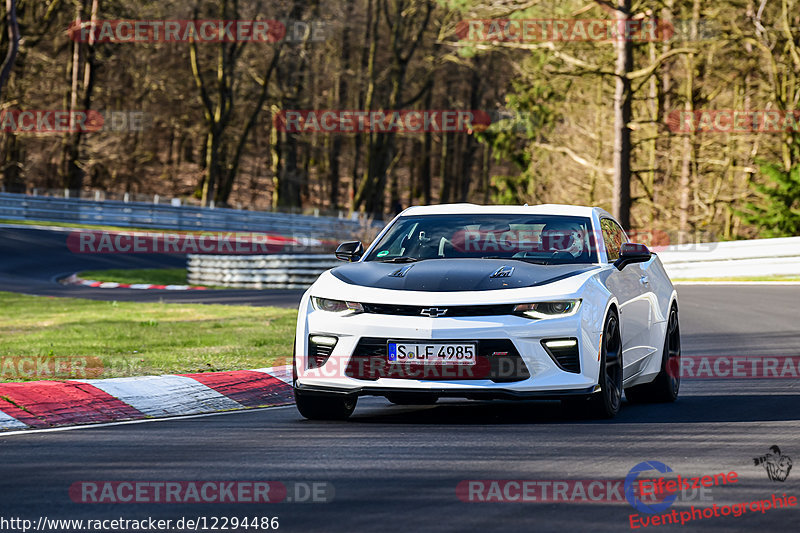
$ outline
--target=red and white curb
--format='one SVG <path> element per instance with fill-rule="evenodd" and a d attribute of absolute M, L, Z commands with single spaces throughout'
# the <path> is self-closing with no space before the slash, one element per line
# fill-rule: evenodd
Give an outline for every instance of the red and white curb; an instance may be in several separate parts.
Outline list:
<path fill-rule="evenodd" d="M 143 419 L 148 418 L 199 414 L 256 407 L 287 405 L 294 403 L 291 385 L 291 365 L 260 369 L 224 372 L 118 378 L 59 381 L 41 381 L 18 383 L 0 383 L 0 431 Z"/>
<path fill-rule="evenodd" d="M 75 273 L 60 282 L 67 285 L 72 285 L 85 286 L 95 288 L 109 289 L 122 288 L 146 290 L 152 289 L 180 291 L 185 290 L 207 290 L 207 287 L 202 286 L 180 285 L 166 285 L 144 284 L 132 284 L 112 282 L 104 282 L 93 280 L 87 280 L 79 277 Z"/>

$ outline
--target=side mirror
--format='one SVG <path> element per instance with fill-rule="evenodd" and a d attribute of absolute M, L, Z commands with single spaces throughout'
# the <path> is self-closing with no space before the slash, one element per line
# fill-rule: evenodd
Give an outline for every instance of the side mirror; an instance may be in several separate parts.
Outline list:
<path fill-rule="evenodd" d="M 359 241 L 348 241 L 340 244 L 336 250 L 335 253 L 336 258 L 343 261 L 353 262 L 359 260 L 364 252 L 363 244 Z"/>
<path fill-rule="evenodd" d="M 614 265 L 619 271 L 629 264 L 649 261 L 652 257 L 652 253 L 645 244 L 634 243 L 624 243 L 621 245 L 619 258 L 614 263 Z"/>

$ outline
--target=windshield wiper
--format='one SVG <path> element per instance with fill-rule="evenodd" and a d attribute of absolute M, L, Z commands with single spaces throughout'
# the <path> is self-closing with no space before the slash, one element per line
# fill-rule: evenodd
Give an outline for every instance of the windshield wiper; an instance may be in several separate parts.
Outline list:
<path fill-rule="evenodd" d="M 404 263 L 417 262 L 418 260 L 417 258 L 410 256 L 399 256 L 394 258 L 386 260 L 381 261 L 381 262 L 392 263 Z"/>
<path fill-rule="evenodd" d="M 521 261 L 533 264 L 546 265 L 550 264 L 549 260 L 540 260 L 531 258 L 517 257 L 512 257 L 490 256 L 485 256 L 481 259 L 499 259 L 506 260 Z"/>

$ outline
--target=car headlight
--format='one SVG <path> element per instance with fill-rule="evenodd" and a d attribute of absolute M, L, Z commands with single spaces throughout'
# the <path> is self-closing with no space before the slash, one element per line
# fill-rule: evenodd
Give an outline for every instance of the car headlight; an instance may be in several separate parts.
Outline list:
<path fill-rule="evenodd" d="M 312 303 L 315 309 L 335 313 L 343 313 L 347 312 L 352 313 L 359 313 L 364 312 L 364 308 L 360 303 L 343 301 L 316 297 L 312 297 Z"/>
<path fill-rule="evenodd" d="M 524 304 L 519 304 L 514 307 L 514 312 L 529 318 L 538 319 L 558 318 L 572 316 L 579 310 L 581 303 L 580 299 L 565 300 Z"/>

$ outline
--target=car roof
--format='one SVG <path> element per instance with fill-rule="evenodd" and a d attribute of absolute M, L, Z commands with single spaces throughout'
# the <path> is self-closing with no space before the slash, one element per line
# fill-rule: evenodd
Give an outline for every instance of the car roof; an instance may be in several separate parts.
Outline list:
<path fill-rule="evenodd" d="M 593 218 L 593 214 L 613 218 L 609 213 L 598 207 L 579 206 L 559 204 L 519 205 L 480 205 L 468 203 L 460 203 L 456 204 L 447 204 L 410 207 L 403 211 L 399 216 L 413 216 L 443 214 L 539 214 L 573 216 L 579 216 Z"/>

